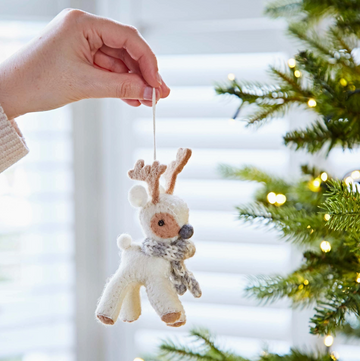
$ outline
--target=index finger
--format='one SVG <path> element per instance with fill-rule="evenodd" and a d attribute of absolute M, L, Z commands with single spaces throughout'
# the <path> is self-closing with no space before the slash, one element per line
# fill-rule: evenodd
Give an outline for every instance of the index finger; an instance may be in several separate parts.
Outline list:
<path fill-rule="evenodd" d="M 91 30 L 96 32 L 102 40 L 105 45 L 112 48 L 118 49 L 125 48 L 127 51 L 134 60 L 138 62 L 140 68 L 141 74 L 146 82 L 152 87 L 159 87 L 161 84 L 161 78 L 158 72 L 158 66 L 156 57 L 150 47 L 137 30 L 136 28 L 116 22 L 112 20 L 97 17 L 95 28 L 93 24 Z"/>

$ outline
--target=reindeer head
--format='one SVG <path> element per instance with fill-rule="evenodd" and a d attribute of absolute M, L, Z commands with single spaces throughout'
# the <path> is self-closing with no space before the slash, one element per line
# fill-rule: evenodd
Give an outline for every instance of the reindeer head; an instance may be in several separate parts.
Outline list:
<path fill-rule="evenodd" d="M 181 199 L 173 194 L 177 177 L 187 163 L 192 153 L 190 149 L 184 149 L 180 148 L 177 153 L 176 160 L 170 163 L 168 167 L 162 165 L 157 161 L 153 162 L 152 166 L 148 165 L 144 166 L 144 160 L 138 160 L 134 168 L 127 173 L 131 179 L 145 181 L 148 186 L 148 193 L 142 185 L 137 185 L 132 188 L 129 193 L 129 202 L 135 207 L 140 207 L 140 221 L 145 234 L 148 237 L 160 241 L 168 240 L 172 241 L 180 237 L 184 239 L 192 238 L 193 232 L 193 227 L 188 224 L 189 216 L 189 210 L 185 202 Z M 165 190 L 160 185 L 160 177 L 164 173 L 165 183 Z"/>

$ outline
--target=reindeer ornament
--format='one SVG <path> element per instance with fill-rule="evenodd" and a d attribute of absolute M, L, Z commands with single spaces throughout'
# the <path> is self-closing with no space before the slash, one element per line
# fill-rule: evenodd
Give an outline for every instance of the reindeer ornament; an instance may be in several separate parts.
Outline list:
<path fill-rule="evenodd" d="M 120 319 L 125 322 L 132 322 L 138 319 L 141 313 L 140 294 L 140 287 L 145 286 L 149 301 L 162 320 L 169 326 L 178 327 L 186 323 L 185 311 L 177 295 L 182 295 L 188 290 L 196 297 L 201 297 L 201 291 L 198 283 L 191 272 L 185 267 L 184 260 L 193 256 L 195 252 L 195 246 L 189 239 L 193 234 L 193 227 L 188 224 L 189 210 L 185 202 L 173 194 L 177 176 L 187 163 L 191 155 L 191 149 L 179 149 L 175 160 L 167 167 L 156 161 L 151 165 L 144 166 L 144 160 L 139 160 L 128 174 L 131 179 L 147 182 L 149 194 L 143 186 L 137 184 L 129 191 L 129 200 L 132 206 L 140 208 L 140 222 L 146 238 L 141 245 L 133 243 L 130 235 L 122 234 L 118 239 L 118 246 L 122 250 L 120 267 L 106 285 L 96 311 L 97 318 L 104 324 L 113 325 L 116 321 L 120 313 Z M 164 193 L 160 186 L 160 178 L 163 173 L 166 183 Z"/>

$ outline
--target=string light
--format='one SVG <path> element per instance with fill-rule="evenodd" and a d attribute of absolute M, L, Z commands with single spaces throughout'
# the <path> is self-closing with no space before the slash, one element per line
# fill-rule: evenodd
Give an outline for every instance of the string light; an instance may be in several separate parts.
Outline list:
<path fill-rule="evenodd" d="M 309 187 L 311 191 L 315 192 L 319 192 L 321 187 L 321 178 L 318 177 L 314 179 L 309 183 Z"/>
<path fill-rule="evenodd" d="M 235 79 L 235 74 L 231 73 L 229 73 L 228 76 L 227 76 L 230 81 L 234 81 Z"/>
<path fill-rule="evenodd" d="M 283 205 L 286 201 L 286 196 L 283 194 L 276 194 L 273 192 L 269 192 L 267 196 L 267 199 L 270 204 L 274 204 L 278 206 L 279 206 Z"/>
<path fill-rule="evenodd" d="M 325 214 L 324 217 L 324 219 L 325 221 L 329 221 L 331 217 L 329 214 Z"/>
<path fill-rule="evenodd" d="M 347 177 L 345 180 L 345 184 L 347 185 L 351 185 L 349 184 L 353 183 L 353 178 L 351 177 Z"/>
<path fill-rule="evenodd" d="M 325 241 L 322 241 L 320 245 L 320 249 L 325 253 L 327 253 L 331 251 L 331 244 L 327 241 L 323 240 Z"/>
<path fill-rule="evenodd" d="M 282 194 L 277 194 L 276 197 L 276 204 L 281 205 L 285 203 L 286 201 L 286 196 Z"/>
<path fill-rule="evenodd" d="M 274 192 L 270 192 L 269 194 L 268 192 L 267 199 L 270 204 L 275 204 L 276 202 L 276 194 Z"/>
<path fill-rule="evenodd" d="M 296 60 L 293 58 L 288 59 L 288 63 L 287 61 L 289 67 L 292 68 L 294 68 L 296 65 Z"/>
<path fill-rule="evenodd" d="M 348 83 L 346 79 L 342 78 L 341 80 L 340 78 L 340 84 L 345 87 Z"/>
<path fill-rule="evenodd" d="M 301 283 L 298 287 L 299 290 L 302 290 L 304 287 L 303 283 L 302 285 Z"/>
<path fill-rule="evenodd" d="M 360 283 L 360 273 L 357 273 L 357 275 L 356 282 L 359 283 Z"/>
<path fill-rule="evenodd" d="M 328 174 L 326 172 L 322 172 L 324 173 L 321 173 L 320 177 L 323 182 L 327 181 L 328 177 Z M 360 171 L 359 174 L 360 176 Z"/>
<path fill-rule="evenodd" d="M 357 171 L 353 171 L 351 174 L 351 178 L 355 179 L 359 179 L 360 177 L 360 171 L 356 170 Z"/>
<path fill-rule="evenodd" d="M 298 78 L 301 77 L 301 72 L 299 70 L 295 70 L 294 72 L 294 76 Z"/>
<path fill-rule="evenodd" d="M 306 279 L 306 281 L 305 279 L 303 283 L 305 284 L 303 285 L 308 285 L 309 283 L 310 282 Z"/>
<path fill-rule="evenodd" d="M 333 336 L 329 335 L 327 335 L 324 339 L 324 343 L 326 347 L 331 347 L 333 344 L 334 340 Z"/>
<path fill-rule="evenodd" d="M 141 358 L 137 357 L 132 361 L 145 361 Z"/>
<path fill-rule="evenodd" d="M 314 107 L 318 104 L 316 103 L 315 99 L 311 99 L 313 98 L 309 99 L 307 103 L 309 107 L 313 108 Z"/>

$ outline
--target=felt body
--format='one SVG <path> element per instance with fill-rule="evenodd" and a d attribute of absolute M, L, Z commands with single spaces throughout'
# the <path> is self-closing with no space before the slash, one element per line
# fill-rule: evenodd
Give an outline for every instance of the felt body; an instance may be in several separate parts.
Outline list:
<path fill-rule="evenodd" d="M 139 219 L 146 238 L 140 246 L 132 242 L 131 236 L 124 234 L 118 237 L 117 244 L 122 251 L 120 265 L 118 269 L 106 285 L 96 310 L 96 317 L 105 324 L 112 325 L 120 318 L 123 322 L 133 322 L 140 317 L 141 311 L 140 288 L 144 285 L 150 303 L 160 317 L 168 326 L 177 327 L 184 325 L 186 321 L 185 311 L 178 297 L 188 290 L 196 297 L 201 297 L 201 289 L 193 274 L 186 268 L 184 260 L 191 257 L 195 254 L 195 245 L 188 239 L 193 235 L 194 229 L 189 223 L 189 210 L 187 204 L 180 198 L 172 194 L 174 190 L 176 178 L 185 166 L 191 155 L 191 149 L 179 149 L 176 160 L 170 164 L 166 176 L 166 186 L 165 193 L 161 191 L 159 180 L 167 167 L 156 161 L 150 166 L 145 164 L 143 160 L 137 161 L 134 167 L 128 174 L 131 179 L 145 181 L 148 186 L 148 193 L 144 187 L 137 185 L 132 188 L 129 193 L 129 202 L 135 207 L 140 208 Z"/>
<path fill-rule="evenodd" d="M 141 286 L 145 286 L 149 300 L 151 304 L 160 317 L 172 313 L 180 313 L 180 317 L 185 321 L 185 312 L 176 292 L 174 285 L 170 282 L 170 264 L 167 260 L 157 257 L 150 257 L 142 252 L 140 245 L 134 244 L 122 252 L 120 265 L 117 271 L 111 278 L 105 287 L 103 294 L 96 310 L 96 315 L 104 316 L 110 319 L 115 323 L 122 310 L 121 319 L 128 322 L 132 322 L 139 317 L 141 312 L 139 294 L 139 290 Z M 122 309 L 123 303 L 125 307 Z"/>

